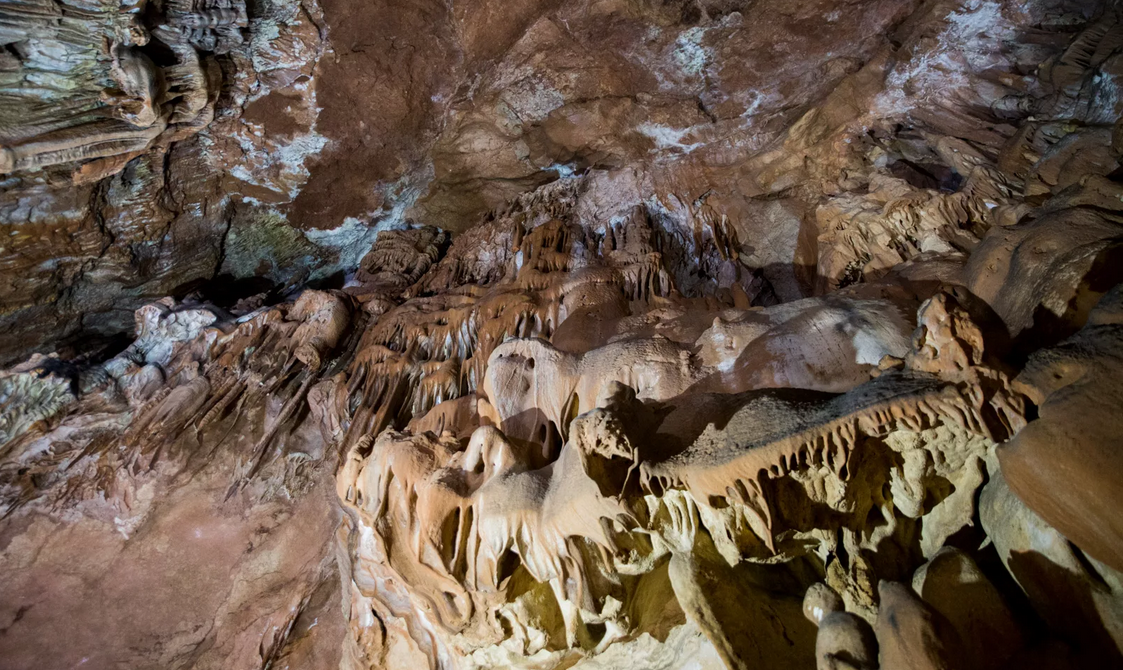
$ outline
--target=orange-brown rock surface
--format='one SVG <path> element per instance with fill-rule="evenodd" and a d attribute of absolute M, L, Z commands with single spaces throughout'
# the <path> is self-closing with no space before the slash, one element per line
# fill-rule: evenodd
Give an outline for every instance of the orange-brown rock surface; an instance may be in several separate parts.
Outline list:
<path fill-rule="evenodd" d="M 0 1 L 0 647 L 0 670 L 42 668 L 644 669 L 1069 669 L 1123 665 L 1123 540 L 1120 447 L 1123 154 L 1123 14 L 1110 2 L 980 0 L 490 2 L 159 0 L 117 3 Z"/>

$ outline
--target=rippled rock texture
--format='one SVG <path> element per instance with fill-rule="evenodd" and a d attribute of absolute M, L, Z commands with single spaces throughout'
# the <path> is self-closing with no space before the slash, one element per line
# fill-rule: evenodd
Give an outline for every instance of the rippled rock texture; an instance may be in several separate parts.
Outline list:
<path fill-rule="evenodd" d="M 1058 1 L 666 2 L 258 2 L 0 3 L 0 571 L 0 668 L 570 668 L 1069 669 L 1123 665 L 1123 531 L 1119 492 L 1123 341 L 1122 22 L 1114 4 Z"/>

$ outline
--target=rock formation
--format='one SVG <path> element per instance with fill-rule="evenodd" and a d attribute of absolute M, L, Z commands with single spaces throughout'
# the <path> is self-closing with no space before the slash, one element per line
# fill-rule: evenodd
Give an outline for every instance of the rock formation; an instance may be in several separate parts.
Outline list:
<path fill-rule="evenodd" d="M 1123 378 L 1123 11 L 1111 2 L 934 0 L 538 3 L 237 2 L 0 3 L 0 478 L 0 668 L 377 668 L 966 670 L 1113 667 L 1123 664 L 1123 502 L 1118 489 Z"/>

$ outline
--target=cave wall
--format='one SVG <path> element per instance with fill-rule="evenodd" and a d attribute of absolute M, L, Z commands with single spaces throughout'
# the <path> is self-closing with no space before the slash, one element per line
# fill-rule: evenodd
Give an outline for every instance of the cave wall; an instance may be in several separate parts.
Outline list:
<path fill-rule="evenodd" d="M 0 3 L 0 365 L 0 667 L 680 668 L 828 667 L 894 668 L 1113 667 L 1123 646 L 1117 449 L 1121 189 L 1119 175 L 1123 27 L 1113 4 L 1050 1 L 674 2 L 258 3 L 210 0 L 187 4 Z"/>

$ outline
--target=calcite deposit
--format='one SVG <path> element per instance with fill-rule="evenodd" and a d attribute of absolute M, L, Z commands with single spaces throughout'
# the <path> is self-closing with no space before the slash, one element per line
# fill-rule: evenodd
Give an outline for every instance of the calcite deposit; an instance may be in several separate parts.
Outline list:
<path fill-rule="evenodd" d="M 159 668 L 402 670 L 753 670 L 993 670 L 1123 668 L 1123 96 L 1123 9 L 1097 0 L 540 1 L 152 0 L 0 3 L 0 670 Z"/>

